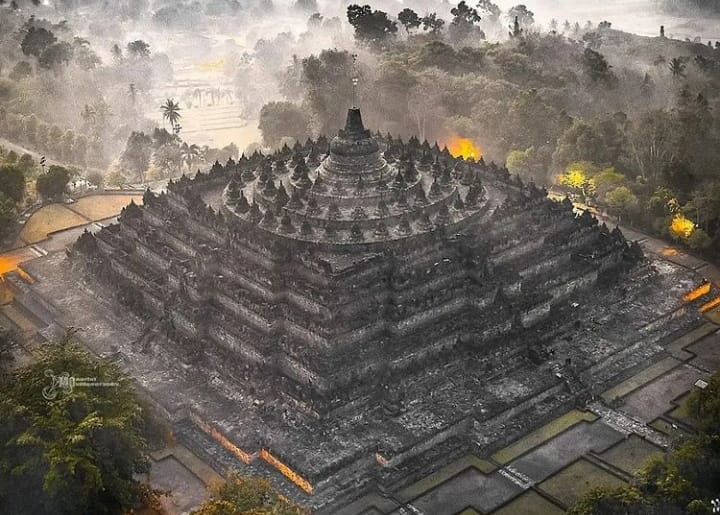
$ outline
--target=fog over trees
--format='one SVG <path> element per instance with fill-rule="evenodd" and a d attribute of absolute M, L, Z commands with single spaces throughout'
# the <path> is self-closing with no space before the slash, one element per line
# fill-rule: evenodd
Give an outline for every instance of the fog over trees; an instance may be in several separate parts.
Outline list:
<path fill-rule="evenodd" d="M 195 171 L 260 148 L 268 150 L 321 134 L 331 135 L 343 124 L 353 74 L 359 76 L 358 101 L 368 126 L 404 139 L 414 135 L 443 145 L 456 136 L 474 140 L 486 159 L 505 164 L 524 179 L 562 188 L 608 208 L 611 212 L 672 238 L 671 221 L 680 216 L 690 218 L 701 235 L 693 245 L 707 246 L 717 233 L 718 208 L 703 192 L 714 189 L 718 145 L 717 84 L 720 73 L 716 3 L 685 0 L 633 4 L 623 11 L 623 2 L 610 2 L 592 12 L 579 2 L 409 2 L 335 3 L 312 0 L 121 1 L 59 0 L 44 2 L 21 1 L 0 5 L 0 145 L 33 161 L 25 177 L 29 202 L 43 195 L 35 195 L 40 156 L 45 156 L 74 176 L 91 177 L 109 187 L 152 181 Z M 640 21 L 632 14 L 642 7 L 649 14 Z"/>

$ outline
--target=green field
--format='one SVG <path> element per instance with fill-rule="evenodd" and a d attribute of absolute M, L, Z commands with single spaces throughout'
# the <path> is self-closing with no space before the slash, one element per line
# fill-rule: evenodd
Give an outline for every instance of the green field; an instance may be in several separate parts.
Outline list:
<path fill-rule="evenodd" d="M 622 441 L 601 454 L 603 460 L 630 474 L 634 474 L 638 470 L 652 457 L 663 455 L 663 450 L 655 445 L 632 433 L 627 439 Z"/>
<path fill-rule="evenodd" d="M 574 409 L 553 420 L 544 426 L 536 430 L 509 446 L 498 451 L 492 455 L 492 459 L 501 464 L 506 464 L 530 450 L 540 445 L 573 426 L 584 421 L 591 422 L 598 418 L 594 413 Z"/>
<path fill-rule="evenodd" d="M 528 490 L 504 506 L 491 513 L 494 515 L 560 515 L 564 513 L 564 510 L 546 499 L 536 492 L 532 490 Z"/>
<path fill-rule="evenodd" d="M 593 489 L 603 487 L 619 487 L 625 485 L 625 481 L 595 465 L 586 459 L 581 458 L 541 483 L 537 487 L 569 507 L 588 492 Z"/>

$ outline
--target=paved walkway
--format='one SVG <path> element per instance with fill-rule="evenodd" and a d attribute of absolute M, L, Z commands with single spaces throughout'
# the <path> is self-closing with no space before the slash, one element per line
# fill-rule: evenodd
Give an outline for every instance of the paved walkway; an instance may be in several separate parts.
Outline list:
<path fill-rule="evenodd" d="M 624 413 L 620 411 L 612 409 L 597 401 L 588 405 L 588 409 L 601 417 L 604 422 L 618 431 L 626 435 L 634 433 L 663 448 L 668 448 L 671 442 L 667 436 Z"/>

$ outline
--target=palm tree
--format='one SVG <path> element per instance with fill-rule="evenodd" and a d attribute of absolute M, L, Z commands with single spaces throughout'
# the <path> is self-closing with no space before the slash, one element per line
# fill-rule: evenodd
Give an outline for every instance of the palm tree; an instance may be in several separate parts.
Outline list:
<path fill-rule="evenodd" d="M 134 83 L 130 83 L 128 89 L 128 94 L 130 98 L 133 105 L 136 103 L 137 91 L 136 87 Z"/>
<path fill-rule="evenodd" d="M 170 122 L 172 127 L 176 133 L 179 132 L 179 120 L 181 116 L 179 112 L 181 109 L 178 103 L 171 99 L 167 99 L 165 103 L 160 106 L 163 114 L 163 126 L 166 119 Z"/>
<path fill-rule="evenodd" d="M 192 171 L 193 164 L 200 158 L 200 149 L 197 144 L 188 145 L 185 141 L 181 146 L 180 153 L 181 151 L 181 158 L 188 168 L 189 171 Z"/>
<path fill-rule="evenodd" d="M 685 70 L 686 66 L 681 59 L 676 57 L 671 60 L 668 66 L 674 78 L 681 77 L 685 77 Z"/>

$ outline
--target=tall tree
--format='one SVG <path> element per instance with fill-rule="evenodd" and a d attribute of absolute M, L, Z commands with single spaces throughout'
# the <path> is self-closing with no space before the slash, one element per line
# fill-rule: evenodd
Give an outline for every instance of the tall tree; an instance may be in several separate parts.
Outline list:
<path fill-rule="evenodd" d="M 180 113 L 181 109 L 178 102 L 176 102 L 172 99 L 167 99 L 165 103 L 160 106 L 162 113 L 163 117 L 163 121 L 167 120 L 171 125 L 171 126 L 176 133 L 178 132 L 179 122 L 181 117 Z"/>
<path fill-rule="evenodd" d="M 151 138 L 142 132 L 133 131 L 129 137 L 124 151 L 120 157 L 120 163 L 122 167 L 133 173 L 139 178 L 141 182 L 145 182 L 145 172 L 149 165 L 153 150 L 152 146 L 153 142 Z"/>
<path fill-rule="evenodd" d="M 387 13 L 379 10 L 374 10 L 368 5 L 361 6 L 356 4 L 350 4 L 347 9 L 347 15 L 348 21 L 354 28 L 356 38 L 376 48 L 384 46 L 397 32 L 397 23 L 389 19 Z"/>
<path fill-rule="evenodd" d="M 674 79 L 680 78 L 684 78 L 686 75 L 685 71 L 686 67 L 682 59 L 676 57 L 671 59 L 672 60 L 668 63 L 668 67 L 670 70 L 672 75 Z"/>
<path fill-rule="evenodd" d="M 23 199 L 25 191 L 25 177 L 22 168 L 16 164 L 4 164 L 0 166 L 0 190 L 7 198 L 11 199 L 15 202 L 19 202 Z"/>
<path fill-rule="evenodd" d="M 36 184 L 36 188 L 39 194 L 44 198 L 50 200 L 58 200 L 65 192 L 69 181 L 71 177 L 70 171 L 66 168 L 56 165 L 51 165 L 47 173 L 40 175 L 37 179 Z"/>
<path fill-rule="evenodd" d="M 150 45 L 142 40 L 136 40 L 131 42 L 127 46 L 127 50 L 129 55 L 135 58 L 146 58 L 150 56 Z"/>
<path fill-rule="evenodd" d="M 39 515 L 108 515 L 126 512 L 140 502 L 151 500 L 155 494 L 136 478 L 149 470 L 144 433 L 144 413 L 135 396 L 130 380 L 109 363 L 95 360 L 69 340 L 69 336 L 58 343 L 45 346 L 36 356 L 33 363 L 14 371 L 2 385 L 4 395 L 0 399 L 0 449 L 0 513 L 31 513 Z M 84 387 L 74 382 L 69 373 L 75 379 L 92 378 L 111 387 Z M 52 371 L 58 375 L 48 377 L 48 371 Z"/>
<path fill-rule="evenodd" d="M 57 39 L 53 33 L 45 28 L 30 26 L 27 31 L 21 43 L 21 49 L 25 55 L 32 55 L 39 58 L 42 53 L 51 45 L 55 43 Z"/>
<path fill-rule="evenodd" d="M 410 34 L 411 30 L 415 29 L 419 27 L 421 23 L 421 19 L 417 13 L 413 10 L 409 8 L 406 8 L 398 13 L 398 20 L 403 26 L 408 34 Z"/>

